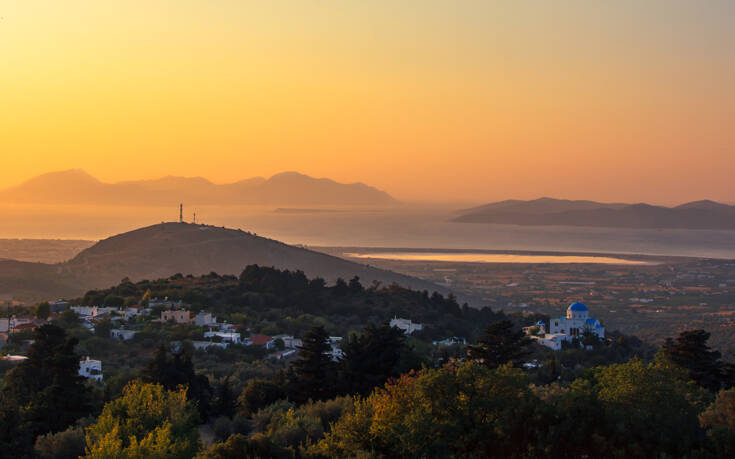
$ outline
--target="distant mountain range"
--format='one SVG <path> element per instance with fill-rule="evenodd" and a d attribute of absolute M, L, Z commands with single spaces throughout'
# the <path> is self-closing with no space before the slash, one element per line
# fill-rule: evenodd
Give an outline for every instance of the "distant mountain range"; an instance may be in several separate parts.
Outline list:
<path fill-rule="evenodd" d="M 0 296 L 18 296 L 34 300 L 47 298 L 79 296 L 89 289 L 110 287 L 126 277 L 135 280 L 164 278 L 177 273 L 199 275 L 212 272 L 239 275 L 247 265 L 254 264 L 292 270 L 303 270 L 308 277 L 321 277 L 331 284 L 339 277 L 348 280 L 357 275 L 366 287 L 377 281 L 384 285 L 396 283 L 409 288 L 447 293 L 445 289 L 429 282 L 299 247 L 289 245 L 239 230 L 211 226 L 181 223 L 161 223 L 114 236 L 99 242 L 84 250 L 67 262 L 52 264 L 21 262 L 13 260 L 0 260 Z"/>
<path fill-rule="evenodd" d="M 607 203 L 541 198 L 529 201 L 515 200 L 507 200 L 460 211 L 460 215 L 451 221 L 466 223 L 484 223 L 547 226 L 570 226 L 653 229 L 692 229 L 735 230 L 735 206 L 705 200 L 692 202 L 673 207 L 658 206 L 642 203 L 637 204 Z"/>
<path fill-rule="evenodd" d="M 0 202 L 47 204 L 153 205 L 170 205 L 182 202 L 188 205 L 228 204 L 277 205 L 301 206 L 306 205 L 390 205 L 398 203 L 389 194 L 362 183 L 342 184 L 326 178 L 314 178 L 295 172 L 284 172 L 268 178 L 256 177 L 228 184 L 215 184 L 204 178 L 169 177 L 153 180 L 130 181 L 114 183 L 104 183 L 82 170 L 75 169 L 66 171 L 48 173 L 29 180 L 21 185 L 0 191 Z"/>

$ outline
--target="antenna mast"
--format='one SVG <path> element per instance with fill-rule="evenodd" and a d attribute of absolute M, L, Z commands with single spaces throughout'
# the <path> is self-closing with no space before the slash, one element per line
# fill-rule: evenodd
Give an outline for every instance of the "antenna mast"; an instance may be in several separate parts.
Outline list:
<path fill-rule="evenodd" d="M 183 203 L 180 203 L 180 208 L 179 223 L 183 223 Z"/>

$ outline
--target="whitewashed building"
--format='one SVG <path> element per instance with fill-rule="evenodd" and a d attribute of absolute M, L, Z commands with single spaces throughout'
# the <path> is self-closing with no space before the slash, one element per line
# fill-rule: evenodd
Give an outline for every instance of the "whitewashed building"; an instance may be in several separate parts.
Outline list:
<path fill-rule="evenodd" d="M 586 331 L 592 333 L 600 338 L 604 338 L 605 334 L 605 330 L 599 320 L 589 317 L 589 311 L 586 305 L 580 302 L 574 302 L 567 308 L 566 317 L 551 319 L 549 330 L 550 334 L 564 334 L 572 338 L 581 337 Z"/>
<path fill-rule="evenodd" d="M 423 330 L 423 325 L 419 323 L 415 323 L 408 319 L 394 317 L 389 324 L 392 327 L 396 327 L 403 330 L 404 334 L 411 334 L 416 331 Z"/>
<path fill-rule="evenodd" d="M 605 330 L 599 320 L 589 317 L 589 311 L 586 305 L 580 302 L 574 302 L 567 308 L 566 317 L 551 319 L 549 329 L 542 320 L 532 326 L 523 328 L 525 332 L 538 343 L 554 350 L 561 350 L 563 341 L 570 342 L 576 338 L 581 338 L 587 331 L 602 339 L 605 335 Z"/>
<path fill-rule="evenodd" d="M 210 338 L 219 337 L 222 341 L 237 344 L 241 343 L 240 333 L 233 332 L 217 331 L 210 331 L 204 333 L 204 338 Z"/>
<path fill-rule="evenodd" d="M 212 327 L 217 326 L 216 316 L 215 318 L 211 313 L 203 312 L 199 312 L 194 318 L 194 324 L 198 326 L 208 327 L 206 326 Z"/>
<path fill-rule="evenodd" d="M 108 314 L 114 311 L 118 311 L 118 308 L 112 307 L 86 306 L 72 306 L 69 308 L 78 314 L 78 315 L 83 316 L 88 316 L 95 317 L 102 314 Z"/>
<path fill-rule="evenodd" d="M 283 335 L 276 335 L 271 338 L 274 340 L 280 339 L 283 341 L 285 349 L 295 349 L 303 345 L 302 340 L 289 335 L 281 334 Z"/>
<path fill-rule="evenodd" d="M 192 341 L 192 345 L 196 350 L 203 349 L 205 350 L 209 348 L 215 347 L 224 349 L 230 346 L 230 342 L 223 342 L 201 341 Z"/>
<path fill-rule="evenodd" d="M 102 364 L 100 360 L 91 360 L 88 355 L 85 359 L 79 362 L 79 367 L 78 374 L 86 378 L 95 380 L 96 381 L 102 383 L 103 379 L 102 368 Z"/>

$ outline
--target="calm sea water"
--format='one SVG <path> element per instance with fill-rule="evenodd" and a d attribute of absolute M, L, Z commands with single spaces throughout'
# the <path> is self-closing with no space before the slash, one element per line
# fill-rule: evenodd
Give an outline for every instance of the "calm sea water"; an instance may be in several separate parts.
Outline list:
<path fill-rule="evenodd" d="M 473 253 L 469 252 L 458 253 L 426 252 L 419 253 L 402 252 L 373 252 L 369 253 L 345 253 L 345 256 L 356 258 L 396 260 L 409 261 L 431 261 L 477 263 L 588 263 L 624 265 L 646 265 L 653 264 L 652 262 L 605 256 L 528 255 L 506 254 Z"/>
<path fill-rule="evenodd" d="M 195 211 L 199 222 L 242 229 L 289 243 L 317 246 L 459 249 L 516 250 L 695 256 L 735 259 L 735 231 L 677 230 L 648 230 L 568 227 L 534 227 L 526 226 L 452 223 L 448 221 L 454 214 L 448 209 L 418 207 L 387 210 L 372 210 L 317 212 L 309 213 L 275 212 L 275 207 L 219 206 L 200 206 L 193 210 L 185 205 L 185 218 L 190 221 Z M 0 205 L 0 237 L 99 239 L 140 227 L 178 219 L 178 203 L 166 207 L 35 206 Z"/>

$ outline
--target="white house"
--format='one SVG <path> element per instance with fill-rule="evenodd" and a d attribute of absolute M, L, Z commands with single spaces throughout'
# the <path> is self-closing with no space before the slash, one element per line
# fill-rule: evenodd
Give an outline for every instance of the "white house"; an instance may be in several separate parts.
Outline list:
<path fill-rule="evenodd" d="M 70 304 L 66 301 L 59 299 L 60 300 L 53 301 L 49 301 L 50 311 L 53 312 L 60 312 L 69 308 Z"/>
<path fill-rule="evenodd" d="M 231 332 L 215 331 L 204 332 L 204 338 L 209 338 L 218 337 L 222 339 L 222 341 L 229 342 L 236 344 L 239 344 L 241 341 L 240 337 L 240 333 Z"/>
<path fill-rule="evenodd" d="M 294 349 L 288 349 L 290 350 L 279 351 L 271 354 L 270 353 L 268 357 L 272 359 L 281 360 L 289 357 L 296 354 L 298 351 Z"/>
<path fill-rule="evenodd" d="M 123 312 L 126 318 L 136 317 L 137 316 L 150 313 L 150 308 L 146 308 L 140 305 L 134 305 L 126 308 Z"/>
<path fill-rule="evenodd" d="M 330 355 L 333 361 L 337 361 L 341 359 L 343 356 L 343 352 L 339 344 L 337 343 L 331 343 L 331 348 L 329 352 L 326 354 Z"/>
<path fill-rule="evenodd" d="M 450 337 L 440 341 L 433 341 L 433 345 L 438 346 L 442 346 L 463 345 L 467 343 L 467 341 L 465 338 L 457 337 Z"/>
<path fill-rule="evenodd" d="M 111 329 L 110 332 L 110 337 L 117 339 L 121 341 L 126 341 L 132 339 L 137 332 L 137 331 L 133 330 L 119 329 Z"/>
<path fill-rule="evenodd" d="M 213 317 L 211 313 L 201 312 L 194 317 L 194 324 L 198 326 L 204 326 L 202 327 L 211 326 L 216 326 L 217 324 L 216 317 Z"/>
<path fill-rule="evenodd" d="M 96 381 L 101 383 L 103 380 L 102 368 L 102 364 L 100 360 L 91 360 L 88 355 L 85 359 L 79 362 L 79 368 L 78 373 L 79 375 L 89 379 L 93 379 Z"/>
<path fill-rule="evenodd" d="M 113 307 L 86 306 L 71 306 L 70 310 L 72 310 L 81 316 L 90 316 L 95 317 L 101 314 L 110 313 L 117 310 L 117 308 Z"/>
<path fill-rule="evenodd" d="M 416 331 L 422 330 L 423 328 L 422 324 L 418 323 L 413 323 L 411 320 L 394 317 L 389 324 L 392 327 L 396 327 L 404 331 L 404 334 L 411 334 Z"/>
<path fill-rule="evenodd" d="M 193 345 L 195 349 L 199 350 L 200 349 L 205 349 L 212 347 L 217 347 L 225 349 L 225 348 L 229 347 L 230 343 L 228 342 L 223 342 L 201 341 L 192 341 L 192 345 Z"/>
<path fill-rule="evenodd" d="M 283 335 L 276 335 L 271 338 L 274 340 L 280 339 L 283 341 L 285 349 L 295 349 L 303 345 L 302 340 L 289 335 L 281 334 Z"/>

